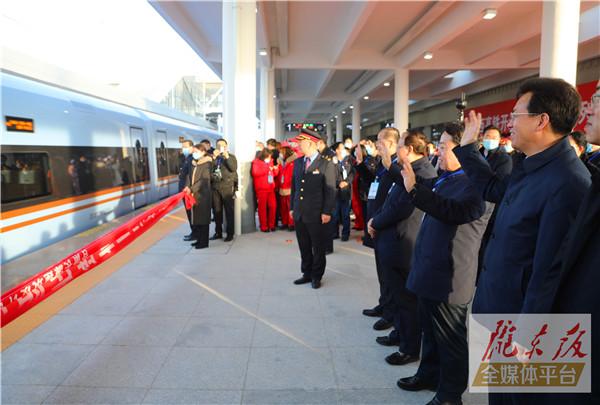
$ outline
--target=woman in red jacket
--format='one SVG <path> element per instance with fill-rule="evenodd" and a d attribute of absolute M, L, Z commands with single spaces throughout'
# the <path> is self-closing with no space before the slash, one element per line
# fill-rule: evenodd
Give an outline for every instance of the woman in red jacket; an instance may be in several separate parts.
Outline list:
<path fill-rule="evenodd" d="M 258 213 L 261 232 L 275 231 L 276 200 L 275 191 L 275 177 L 277 176 L 279 168 L 273 165 L 272 158 L 272 151 L 265 148 L 252 163 L 252 173 L 258 205 Z"/>
<path fill-rule="evenodd" d="M 281 154 L 283 161 L 279 176 L 279 188 L 280 208 L 282 224 L 290 231 L 294 230 L 294 224 L 293 217 L 289 215 L 290 207 L 291 188 L 293 175 L 294 162 L 296 156 L 290 147 L 286 146 L 281 148 Z"/>

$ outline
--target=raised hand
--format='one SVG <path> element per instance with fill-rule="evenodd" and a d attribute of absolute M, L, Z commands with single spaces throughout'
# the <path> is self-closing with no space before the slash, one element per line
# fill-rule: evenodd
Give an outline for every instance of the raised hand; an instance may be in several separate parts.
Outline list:
<path fill-rule="evenodd" d="M 415 186 L 416 182 L 416 176 L 413 169 L 411 164 L 407 157 L 408 156 L 403 156 L 401 162 L 402 160 L 402 166 L 403 168 L 401 172 L 404 182 L 404 186 L 407 192 L 411 192 Z"/>
<path fill-rule="evenodd" d="M 357 164 L 361 164 L 363 162 L 363 158 L 362 149 L 360 145 L 357 145 L 355 149 L 355 153 L 356 161 Z"/>
<path fill-rule="evenodd" d="M 460 145 L 465 146 L 474 143 L 478 141 L 481 127 L 482 119 L 481 113 L 476 113 L 475 110 L 471 110 L 464 120 L 465 128 L 461 141 Z"/>
<path fill-rule="evenodd" d="M 322 214 L 321 216 L 322 224 L 325 224 L 329 223 L 331 219 L 331 215 Z"/>

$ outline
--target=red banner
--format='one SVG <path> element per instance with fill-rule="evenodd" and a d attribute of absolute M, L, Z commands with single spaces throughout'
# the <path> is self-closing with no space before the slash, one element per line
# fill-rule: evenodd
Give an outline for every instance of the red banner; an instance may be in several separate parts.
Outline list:
<path fill-rule="evenodd" d="M 474 108 L 477 112 L 481 113 L 483 118 L 482 129 L 489 125 L 493 125 L 500 129 L 502 133 L 509 133 L 508 122 L 516 100 L 512 99 L 480 106 Z M 595 91 L 597 82 L 595 81 L 578 85 L 577 89 L 580 94 L 582 101 L 582 107 L 580 116 L 574 130 L 584 131 L 583 130 L 587 121 L 587 113 L 591 105 L 591 97 Z M 471 109 L 465 110 L 465 116 L 468 114 Z"/>
<path fill-rule="evenodd" d="M 36 305 L 60 289 L 73 280 L 86 273 L 112 257 L 150 228 L 177 205 L 181 199 L 185 199 L 186 208 L 191 207 L 195 202 L 192 196 L 182 192 L 168 198 L 154 207 L 140 214 L 96 240 L 23 282 L 2 295 L 0 304 L 1 318 L 0 326 L 4 326 Z"/>

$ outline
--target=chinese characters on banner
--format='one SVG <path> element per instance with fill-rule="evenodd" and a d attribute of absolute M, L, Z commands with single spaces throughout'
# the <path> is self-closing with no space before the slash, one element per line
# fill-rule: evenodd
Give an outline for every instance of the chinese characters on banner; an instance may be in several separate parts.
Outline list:
<path fill-rule="evenodd" d="M 587 314 L 471 314 L 469 325 L 469 388 L 471 392 L 575 392 L 588 393 L 591 389 L 591 316 Z"/>
<path fill-rule="evenodd" d="M 501 102 L 479 106 L 474 108 L 477 112 L 482 114 L 482 129 L 490 125 L 496 126 L 503 133 L 509 133 L 508 123 L 510 115 L 515 103 L 515 99 L 509 99 Z M 582 107 L 580 116 L 574 130 L 583 130 L 587 121 L 587 112 L 591 106 L 591 97 L 595 91 L 597 81 L 594 81 L 578 85 L 577 88 L 582 100 Z M 468 114 L 471 109 L 465 110 L 465 116 Z"/>

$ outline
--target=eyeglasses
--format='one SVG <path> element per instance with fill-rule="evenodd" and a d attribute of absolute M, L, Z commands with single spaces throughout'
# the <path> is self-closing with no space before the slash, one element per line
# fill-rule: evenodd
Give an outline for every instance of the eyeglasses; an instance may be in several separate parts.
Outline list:
<path fill-rule="evenodd" d="M 512 112 L 511 114 L 510 112 L 510 121 L 513 122 L 514 122 L 515 118 L 522 115 L 530 116 L 534 116 L 544 114 L 542 113 L 516 113 Z"/>

